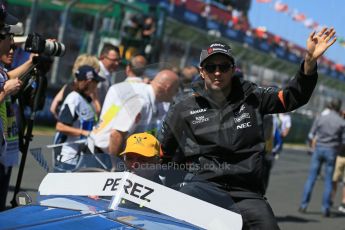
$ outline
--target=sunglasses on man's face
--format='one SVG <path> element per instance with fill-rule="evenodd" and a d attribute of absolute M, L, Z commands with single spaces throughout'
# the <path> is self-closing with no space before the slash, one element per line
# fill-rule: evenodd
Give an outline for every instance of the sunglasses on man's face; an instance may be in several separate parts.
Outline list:
<path fill-rule="evenodd" d="M 202 67 L 209 73 L 214 73 L 216 70 L 218 66 L 219 71 L 223 73 L 225 73 L 229 71 L 233 66 L 233 64 L 227 63 L 223 63 L 221 64 L 206 64 Z"/>

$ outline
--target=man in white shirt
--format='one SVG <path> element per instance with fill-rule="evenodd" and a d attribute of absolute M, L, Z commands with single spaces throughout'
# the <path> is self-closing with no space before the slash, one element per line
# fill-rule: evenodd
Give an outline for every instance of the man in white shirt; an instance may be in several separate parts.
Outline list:
<path fill-rule="evenodd" d="M 154 133 L 157 129 L 157 122 L 162 119 L 165 114 L 161 113 L 157 106 L 162 102 L 170 102 L 178 89 L 179 79 L 175 72 L 168 70 L 162 70 L 156 75 L 151 84 L 139 83 L 135 83 L 124 82 L 111 86 L 107 94 L 103 105 L 99 123 L 95 129 L 91 132 L 91 137 L 94 141 L 96 147 L 100 148 L 103 152 L 107 152 L 113 156 L 117 156 L 123 148 L 126 138 L 130 134 L 140 132 L 149 132 Z"/>

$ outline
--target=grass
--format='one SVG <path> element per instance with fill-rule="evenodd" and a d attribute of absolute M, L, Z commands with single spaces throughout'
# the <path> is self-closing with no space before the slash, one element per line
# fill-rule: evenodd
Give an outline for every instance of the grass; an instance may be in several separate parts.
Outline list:
<path fill-rule="evenodd" d="M 33 135 L 44 136 L 48 136 L 46 135 L 53 136 L 55 134 L 56 130 L 55 131 L 55 126 L 51 127 L 53 126 L 45 126 L 35 125 L 33 129 Z"/>

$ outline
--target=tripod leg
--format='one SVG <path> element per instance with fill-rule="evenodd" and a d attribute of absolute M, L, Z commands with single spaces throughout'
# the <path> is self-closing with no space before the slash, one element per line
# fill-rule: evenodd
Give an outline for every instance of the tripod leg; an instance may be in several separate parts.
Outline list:
<path fill-rule="evenodd" d="M 30 119 L 28 123 L 28 126 L 26 132 L 24 145 L 20 149 L 22 153 L 22 156 L 19 168 L 18 174 L 13 197 L 11 201 L 12 207 L 14 207 L 18 206 L 16 199 L 16 196 L 18 193 L 19 192 L 22 179 L 27 155 L 29 144 L 32 138 L 33 120 Z"/>

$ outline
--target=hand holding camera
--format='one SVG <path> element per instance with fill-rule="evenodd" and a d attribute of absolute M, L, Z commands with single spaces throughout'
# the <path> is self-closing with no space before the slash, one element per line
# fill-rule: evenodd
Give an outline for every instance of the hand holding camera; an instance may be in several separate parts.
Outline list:
<path fill-rule="evenodd" d="M 6 94 L 7 95 L 11 95 L 15 94 L 20 90 L 22 85 L 22 81 L 17 78 L 13 79 L 10 79 L 6 81 L 4 86 L 4 90 Z"/>

